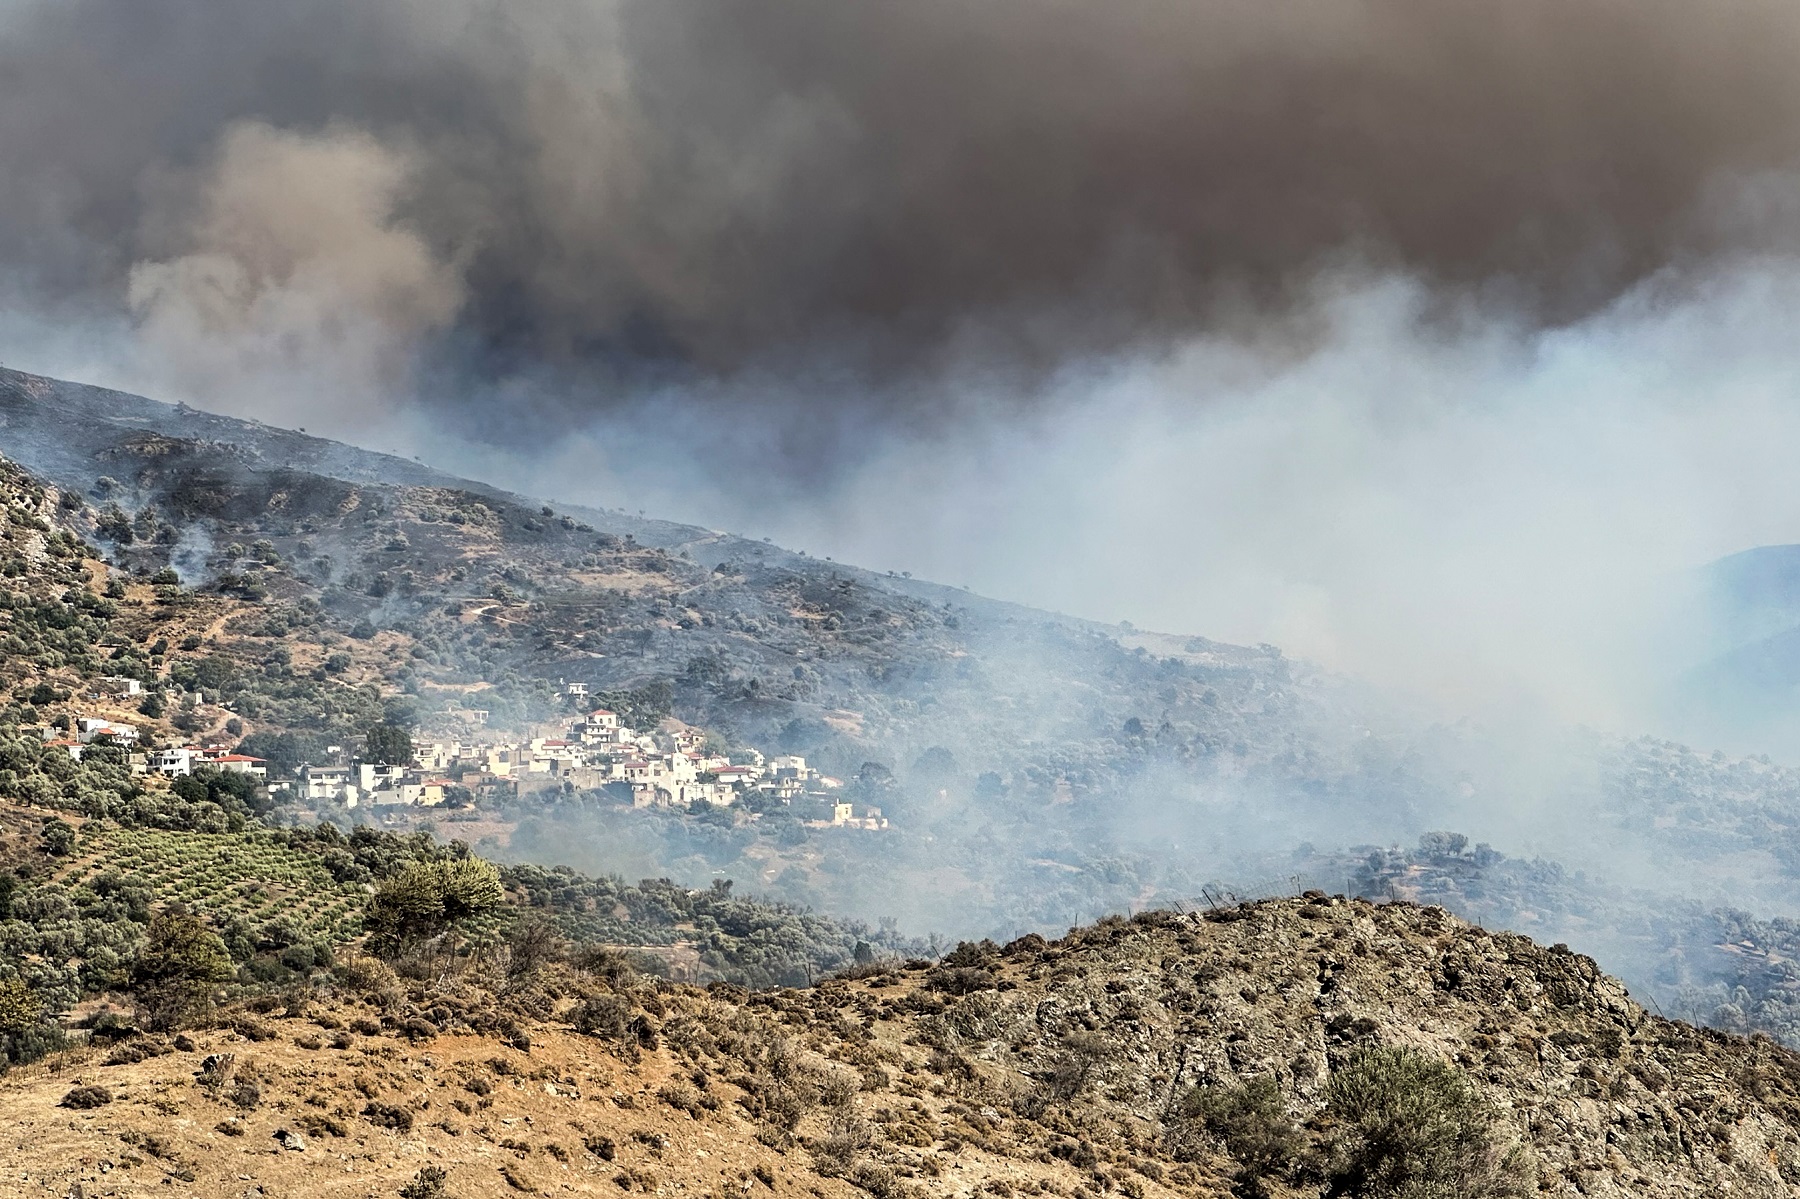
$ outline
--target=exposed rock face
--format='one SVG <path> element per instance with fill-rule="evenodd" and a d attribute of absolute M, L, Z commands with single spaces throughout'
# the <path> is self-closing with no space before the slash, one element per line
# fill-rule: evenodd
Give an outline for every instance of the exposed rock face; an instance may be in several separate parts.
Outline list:
<path fill-rule="evenodd" d="M 1102 1029 L 1110 1048 L 1093 1072 L 1094 1104 L 1149 1123 L 1167 1115 L 1173 1099 L 1188 1087 L 1273 1077 L 1293 1115 L 1304 1121 L 1318 1116 L 1330 1075 L 1360 1043 L 1412 1045 L 1461 1069 L 1501 1115 L 1501 1124 L 1534 1158 L 1541 1188 L 1587 1193 L 1787 1193 L 1800 1178 L 1800 1057 L 1765 1041 L 1745 1041 L 1650 1016 L 1588 958 L 1510 934 L 1488 934 L 1433 908 L 1321 899 L 1262 904 L 1193 918 L 1102 924 L 1045 948 L 1026 972 L 1032 1008 L 1022 1033 L 972 1046 L 976 1055 L 1042 1076 L 1072 1032 Z M 938 1020 L 963 1028 L 984 1004 L 1021 1017 L 1019 992 L 961 999 Z"/>
<path fill-rule="evenodd" d="M 1374 1046 L 1398 1047 L 1474 1094 L 1503 1184 L 1481 1194 L 1791 1195 L 1800 1179 L 1800 1058 L 1774 1045 L 1705 1032 L 1648 1015 L 1586 958 L 1464 925 L 1437 909 L 1313 897 L 1188 916 L 1157 913 L 1004 947 L 966 944 L 940 963 L 880 964 L 809 989 L 750 993 L 593 975 L 563 965 L 506 985 L 497 999 L 531 1024 L 506 1041 L 453 1031 L 443 1014 L 471 994 L 466 977 L 446 990 L 373 972 L 226 1030 L 203 1031 L 173 1055 L 74 1056 L 10 1074 L 0 1085 L 0 1119 L 7 1123 L 10 1195 L 166 1193 L 165 1177 L 200 1196 L 394 1194 L 427 1167 L 445 1170 L 449 1196 L 630 1190 L 734 1196 L 766 1190 L 895 1199 L 910 1193 L 1162 1197 L 1252 1192 L 1327 1194 L 1346 1121 L 1333 1106 L 1343 1075 Z M 1260 1157 L 1189 1115 L 1193 1094 L 1246 1094 L 1246 1082 L 1265 1088 L 1286 1158 Z M 204 1056 L 234 1049 L 259 1090 L 255 1105 L 194 1077 Z M 105 1084 L 115 1102 L 89 1114 L 55 1107 L 71 1086 Z M 403 1030 L 433 1013 L 447 1031 L 420 1044 Z M 275 1149 L 304 1135 L 303 1153 Z"/>

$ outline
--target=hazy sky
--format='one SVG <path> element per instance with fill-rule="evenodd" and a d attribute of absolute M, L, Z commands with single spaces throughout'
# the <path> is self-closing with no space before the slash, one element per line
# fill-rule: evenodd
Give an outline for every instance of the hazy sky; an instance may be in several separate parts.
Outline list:
<path fill-rule="evenodd" d="M 1509 691 L 1599 717 L 1628 707 L 1669 571 L 1760 541 L 1800 539 L 1786 447 L 1795 444 L 1794 235 L 1800 210 L 1800 8 L 1785 0 L 1362 0 L 1194 2 L 699 0 L 295 0 L 222 6 L 186 0 L 0 1 L 0 360 L 391 447 L 523 487 L 769 534 L 822 552 L 1110 619 L 1283 645 L 1326 661 L 1458 696 Z"/>

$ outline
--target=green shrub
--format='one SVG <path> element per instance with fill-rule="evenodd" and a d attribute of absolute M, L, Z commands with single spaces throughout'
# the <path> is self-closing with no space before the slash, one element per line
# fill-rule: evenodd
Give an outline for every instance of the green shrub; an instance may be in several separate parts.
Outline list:
<path fill-rule="evenodd" d="M 67 1047 L 67 1038 L 60 1026 L 48 1021 L 31 1025 L 19 1031 L 0 1036 L 0 1049 L 4 1055 L 4 1060 L 0 1062 L 0 1073 L 10 1065 L 25 1065 L 35 1062 L 52 1053 L 60 1051 Z"/>
<path fill-rule="evenodd" d="M 1335 1124 L 1326 1155 L 1326 1170 L 1332 1193 L 1379 1199 L 1477 1199 L 1524 1194 L 1532 1188 L 1529 1166 L 1521 1149 L 1504 1149 L 1493 1111 L 1459 1070 L 1413 1048 L 1380 1046 L 1358 1050 L 1331 1078 L 1326 1091 L 1327 1110 Z"/>
<path fill-rule="evenodd" d="M 149 924 L 143 951 L 139 955 L 133 978 L 137 993 L 154 1027 L 172 1028 L 203 1015 L 210 1006 L 212 986 L 233 977 L 232 962 L 221 939 L 195 915 L 174 906 L 156 915 Z"/>
<path fill-rule="evenodd" d="M 1239 1166 L 1235 1189 L 1241 1194 L 1264 1194 L 1266 1178 L 1291 1176 L 1307 1156 L 1307 1143 L 1288 1113 L 1274 1078 L 1265 1076 L 1237 1086 L 1219 1085 L 1196 1088 L 1185 1097 L 1171 1148 L 1179 1158 L 1192 1156 L 1192 1139 L 1184 1134 L 1196 1126 L 1223 1147 Z"/>
<path fill-rule="evenodd" d="M 20 1033 L 37 1024 L 43 1012 L 43 1002 L 22 979 L 0 979 L 0 1034 L 13 1034 Z"/>
<path fill-rule="evenodd" d="M 60 857 L 69 855 L 74 849 L 77 838 L 74 828 L 62 821 L 53 819 L 44 824 L 41 836 L 42 848 L 47 855 Z"/>
<path fill-rule="evenodd" d="M 397 953 L 402 947 L 433 936 L 499 907 L 505 896 L 496 867 L 478 858 L 468 858 L 415 863 L 383 881 L 370 899 L 364 919 L 376 947 L 383 953 Z"/>

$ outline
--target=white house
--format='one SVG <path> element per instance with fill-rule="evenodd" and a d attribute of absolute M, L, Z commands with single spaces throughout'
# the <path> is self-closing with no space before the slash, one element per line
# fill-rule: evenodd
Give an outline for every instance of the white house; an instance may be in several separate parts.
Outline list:
<path fill-rule="evenodd" d="M 207 763 L 222 771 L 236 773 L 248 774 L 260 779 L 266 779 L 268 773 L 266 760 L 253 756 L 233 753 L 208 758 Z"/>
<path fill-rule="evenodd" d="M 673 793 L 680 803 L 687 804 L 697 801 L 703 801 L 716 806 L 728 806 L 736 802 L 739 793 L 732 786 L 716 783 L 686 782 L 674 784 Z"/>
<path fill-rule="evenodd" d="M 581 765 L 581 756 L 575 743 L 560 739 L 534 739 L 529 746 L 530 755 L 527 766 L 528 773 L 565 774 Z"/>
<path fill-rule="evenodd" d="M 306 765 L 300 772 L 300 793 L 303 798 L 313 801 L 335 801 L 347 799 L 347 794 L 355 790 L 352 784 L 350 768 L 345 766 L 318 766 Z"/>
<path fill-rule="evenodd" d="M 413 778 L 393 786 L 379 789 L 369 793 L 366 797 L 372 806 L 434 806 L 443 802 L 446 788 L 453 785 L 450 780 L 442 778 Z"/>
<path fill-rule="evenodd" d="M 616 714 L 608 710 L 601 709 L 591 713 L 584 719 L 574 723 L 570 731 L 572 736 L 585 745 L 598 745 L 613 744 L 620 741 L 623 733 Z"/>
<path fill-rule="evenodd" d="M 412 772 L 409 767 L 395 764 L 361 763 L 358 767 L 358 789 L 364 794 L 401 785 Z"/>
<path fill-rule="evenodd" d="M 135 742 L 139 734 L 135 726 L 112 722 L 96 717 L 81 717 L 77 719 L 78 739 L 85 744 L 90 743 L 98 736 L 110 736 L 113 741 L 123 743 Z"/>
<path fill-rule="evenodd" d="M 481 763 L 489 751 L 489 747 L 471 742 L 456 740 L 442 743 L 434 742 L 427 746 L 415 746 L 414 764 L 424 771 L 442 773 L 461 763 Z"/>
<path fill-rule="evenodd" d="M 808 766 L 804 757 L 797 755 L 784 755 L 773 758 L 769 764 L 772 775 L 777 779 L 792 779 L 804 781 L 814 773 Z"/>
<path fill-rule="evenodd" d="M 190 775 L 196 763 L 202 760 L 202 752 L 192 745 L 163 749 L 149 756 L 149 769 L 169 777 L 180 777 Z"/>

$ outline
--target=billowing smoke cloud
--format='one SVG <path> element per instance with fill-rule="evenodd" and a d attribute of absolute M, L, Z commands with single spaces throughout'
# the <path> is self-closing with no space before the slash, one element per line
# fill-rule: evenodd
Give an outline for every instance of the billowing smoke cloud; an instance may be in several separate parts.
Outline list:
<path fill-rule="evenodd" d="M 1745 180 L 1800 163 L 1800 84 L 1790 66 L 1800 13 L 1776 0 L 1474 3 L 1470 0 L 1324 0 L 1297 10 L 1235 0 L 844 5 L 824 0 L 653 0 L 243 5 L 72 0 L 8 9 L 0 69 L 0 253 L 16 284 L 45 301 L 120 302 L 135 263 L 162 253 L 167 181 L 241 167 L 305 173 L 274 133 L 259 161 L 239 122 L 339 145 L 299 196 L 239 184 L 237 221 L 284 226 L 298 202 L 369 215 L 371 188 L 438 257 L 455 249 L 468 297 L 453 328 L 428 348 L 437 386 L 528 380 L 544 403 L 609 404 L 646 378 L 717 378 L 755 367 L 808 376 L 804 402 L 919 407 L 944 364 L 1052 370 L 1073 354 L 1155 342 L 1244 319 L 1296 294 L 1320 265 L 1345 254 L 1557 320 L 1580 315 L 1658 270 L 1771 234 L 1738 206 L 1722 225 L 1717 200 Z M 416 156 L 405 187 L 343 164 L 371 150 L 355 133 Z M 413 316 L 401 332 L 439 332 Z"/>
<path fill-rule="evenodd" d="M 483 475 L 517 463 L 512 482 L 768 532 L 1029 599 L 1221 635 L 1278 639 L 1332 661 L 1466 690 L 1519 673 L 1592 709 L 1593 662 L 1620 656 L 1593 635 L 1667 570 L 1792 528 L 1769 449 L 1795 362 L 1770 312 L 1794 293 L 1782 256 L 1800 231 L 1800 8 L 1782 1 L 1326 0 L 1298 7 L 1229 0 L 923 0 L 879 6 L 820 0 L 452 0 L 213 5 L 191 0 L 16 0 L 0 9 L 0 290 L 6 358 L 357 438 L 372 406 L 411 415 L 416 443 Z M 556 428 L 565 474 L 546 473 L 544 429 Z"/>
<path fill-rule="evenodd" d="M 408 169 L 406 159 L 360 133 L 293 134 L 252 123 L 231 126 L 197 190 L 151 209 L 147 220 L 168 240 L 173 257 L 134 264 L 125 290 L 147 372 L 167 379 L 167 389 L 281 418 L 299 413 L 340 428 L 408 385 L 412 353 L 421 338 L 448 325 L 461 303 L 461 281 L 452 263 L 437 258 L 417 233 L 397 225 L 393 208 Z"/>

